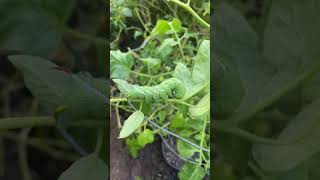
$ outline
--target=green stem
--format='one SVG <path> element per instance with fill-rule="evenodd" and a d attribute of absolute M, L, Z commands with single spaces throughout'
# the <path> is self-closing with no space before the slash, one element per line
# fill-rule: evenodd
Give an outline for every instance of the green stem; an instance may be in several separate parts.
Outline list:
<path fill-rule="evenodd" d="M 114 99 L 110 99 L 110 103 L 115 103 L 122 102 L 126 102 L 129 100 L 126 98 L 112 98 Z"/>
<path fill-rule="evenodd" d="M 191 107 L 195 105 L 190 104 L 180 100 L 174 99 L 168 99 L 167 102 L 171 102 L 185 105 Z M 126 98 L 112 98 L 111 100 L 110 98 L 110 103 L 117 103 L 122 102 L 126 102 L 129 100 Z"/>
<path fill-rule="evenodd" d="M 189 4 L 181 2 L 180 0 L 169 0 L 167 1 L 172 2 L 178 5 L 187 11 L 194 17 L 197 18 L 195 19 L 204 26 L 208 28 L 210 28 L 210 24 L 209 24 L 205 21 L 191 8 Z"/>
<path fill-rule="evenodd" d="M 4 144 L 3 139 L 0 138 L 0 177 L 4 176 L 5 170 L 5 165 L 6 167 L 5 161 L 6 163 L 5 158 L 5 149 L 4 151 L 5 147 Z"/>
<path fill-rule="evenodd" d="M 136 13 L 139 20 L 147 32 L 151 32 L 150 31 L 142 19 L 139 12 L 137 8 L 135 8 Z"/>
<path fill-rule="evenodd" d="M 51 156 L 58 159 L 65 160 L 74 161 L 80 158 L 79 157 L 79 156 L 69 153 L 64 152 L 51 147 L 46 144 L 30 139 L 26 139 L 26 144 L 28 144 L 28 145 L 38 149 L 39 150 L 46 153 Z M 16 134 L 11 132 L 5 132 L 0 134 L 0 137 L 4 137 L 3 138 L 18 142 L 20 141 L 20 137 Z"/>
<path fill-rule="evenodd" d="M 55 121 L 54 117 L 48 116 L 31 116 L 29 117 L 14 117 L 4 118 L 0 119 L 0 130 L 18 129 L 21 128 L 40 127 L 51 127 L 55 125 Z M 105 122 L 96 120 L 92 120 L 88 119 L 89 120 L 75 122 L 70 124 L 70 126 L 75 127 L 79 127 L 94 128 L 108 125 Z"/>
<path fill-rule="evenodd" d="M 98 155 L 99 155 L 102 147 L 103 141 L 103 129 L 101 128 L 98 129 L 97 137 L 97 141 L 94 153 Z"/>
<path fill-rule="evenodd" d="M 108 39 L 105 39 L 100 37 L 96 37 L 85 33 L 73 30 L 74 29 L 65 28 L 64 32 L 65 32 L 66 35 L 74 38 L 85 40 L 89 42 L 91 42 L 95 44 L 103 45 L 108 46 L 109 44 L 107 40 Z"/>
<path fill-rule="evenodd" d="M 116 108 L 116 119 L 117 117 L 118 128 L 122 128 L 121 119 L 120 121 L 119 107 L 119 103 L 121 102 L 117 102 L 116 105 L 115 110 Z"/>
<path fill-rule="evenodd" d="M 201 146 L 203 149 L 203 145 L 205 137 L 205 133 L 206 125 L 207 117 L 205 117 L 204 120 L 203 128 L 201 136 L 200 148 Z M 200 149 L 200 157 L 199 166 L 201 166 L 203 158 L 205 157 L 203 153 L 202 149 Z"/>
<path fill-rule="evenodd" d="M 22 175 L 24 180 L 30 180 L 32 179 L 31 176 L 28 161 L 27 145 L 26 140 L 28 139 L 28 135 L 31 129 L 29 128 L 25 128 L 27 129 L 23 129 L 20 134 L 20 138 L 18 142 L 17 140 L 18 145 L 18 149 L 19 163 Z"/>
<path fill-rule="evenodd" d="M 293 142 L 283 142 L 276 140 L 271 139 L 257 136 L 257 135 L 250 133 L 237 127 L 233 128 L 231 128 L 224 131 L 224 132 L 229 133 L 242 138 L 250 142 L 257 143 L 272 145 L 289 145 L 295 143 Z"/>
<path fill-rule="evenodd" d="M 262 180 L 268 179 L 267 178 L 267 176 L 263 173 L 261 169 L 258 168 L 260 167 L 258 167 L 252 162 L 248 162 L 248 165 L 250 168 L 256 175 L 257 176 Z"/>
<path fill-rule="evenodd" d="M 170 24 L 169 23 L 171 30 L 173 30 L 175 36 L 177 40 L 180 51 L 183 58 L 185 57 L 184 54 L 183 49 L 181 43 L 181 41 L 177 33 L 174 29 L 172 25 Z"/>
<path fill-rule="evenodd" d="M 53 117 L 45 116 L 41 116 L 37 117 L 16 117 L 6 118 L 0 119 L 0 130 L 15 129 L 19 128 L 23 128 L 39 126 L 53 126 L 55 122 L 55 121 Z"/>
<path fill-rule="evenodd" d="M 156 75 L 146 74 L 133 71 L 131 71 L 129 72 L 137 75 L 146 77 L 151 78 L 155 78 L 163 76 L 172 74 L 172 72 L 169 72 Z"/>
<path fill-rule="evenodd" d="M 195 106 L 193 105 L 180 100 L 174 99 L 168 99 L 167 102 L 172 102 L 185 105 L 191 107 Z"/>

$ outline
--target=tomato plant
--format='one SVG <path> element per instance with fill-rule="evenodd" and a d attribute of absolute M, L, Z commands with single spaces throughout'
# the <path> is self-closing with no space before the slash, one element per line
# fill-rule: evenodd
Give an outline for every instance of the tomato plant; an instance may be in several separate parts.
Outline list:
<path fill-rule="evenodd" d="M 136 8 L 133 4 L 134 13 L 130 13 L 130 17 L 122 19 L 123 24 L 120 28 L 128 29 L 131 25 L 130 21 L 139 20 L 142 25 L 133 34 L 137 41 L 137 37 L 142 37 L 140 45 L 123 47 L 119 39 L 126 38 L 131 33 L 115 35 L 110 54 L 110 76 L 114 83 L 111 89 L 111 116 L 111 120 L 116 120 L 119 129 L 118 142 L 122 140 L 127 144 L 131 158 L 141 158 L 138 153 L 159 138 L 162 142 L 162 149 L 164 157 L 170 165 L 179 170 L 178 178 L 182 180 L 191 179 L 196 180 L 210 177 L 210 170 L 210 42 L 209 38 L 210 26 L 201 16 L 208 18 L 209 1 L 193 1 L 184 2 L 176 0 L 171 0 L 158 6 L 165 7 L 155 11 L 156 15 L 151 14 L 154 7 L 150 7 L 145 4 L 139 4 Z M 174 155 L 182 164 L 172 164 L 170 157 L 166 156 L 167 152 Z M 171 15 L 164 16 L 160 10 L 169 10 Z M 122 10 L 127 8 L 129 3 L 123 5 Z M 117 18 L 111 15 L 111 21 Z M 171 10 L 178 7 L 177 12 Z M 193 7 L 200 7 L 196 11 Z M 144 5 L 143 9 L 137 8 Z M 153 177 L 142 177 L 147 179 Z M 153 22 L 154 17 L 158 18 Z M 133 174 L 139 177 L 140 174 Z M 116 155 L 111 154 L 111 158 Z M 111 170 L 111 178 L 113 175 Z"/>

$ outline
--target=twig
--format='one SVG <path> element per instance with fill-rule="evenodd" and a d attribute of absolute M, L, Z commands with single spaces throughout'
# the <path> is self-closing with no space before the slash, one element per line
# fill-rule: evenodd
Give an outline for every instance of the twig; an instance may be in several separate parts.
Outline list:
<path fill-rule="evenodd" d="M 209 24 L 205 21 L 191 8 L 189 4 L 181 2 L 180 0 L 169 0 L 167 1 L 172 2 L 178 5 L 187 11 L 193 16 L 204 26 L 208 28 L 210 28 L 210 24 Z"/>

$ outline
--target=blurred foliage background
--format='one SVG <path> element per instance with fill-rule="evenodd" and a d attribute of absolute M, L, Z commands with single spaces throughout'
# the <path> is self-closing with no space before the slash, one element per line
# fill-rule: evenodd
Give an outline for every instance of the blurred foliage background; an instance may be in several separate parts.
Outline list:
<path fill-rule="evenodd" d="M 215 55 L 214 68 L 215 73 L 211 74 L 214 82 L 214 112 L 213 117 L 215 121 L 217 157 L 212 173 L 214 179 L 225 180 L 233 180 L 270 179 L 274 180 L 311 179 L 319 179 L 318 167 L 319 163 L 319 148 L 318 144 L 319 130 L 319 87 L 320 55 L 316 44 L 319 39 L 320 24 L 312 20 L 320 15 L 317 10 L 320 6 L 319 1 L 256 0 L 235 1 L 231 0 L 220 0 L 215 3 L 213 8 L 214 20 L 214 44 L 213 51 Z"/>
<path fill-rule="evenodd" d="M 29 1 L 11 0 L 0 0 L 0 7 L 0 91 L 1 95 L 0 104 L 0 117 L 3 119 L 9 117 L 38 116 L 45 115 L 49 113 L 42 107 L 25 86 L 22 75 L 8 60 L 7 55 L 24 54 L 39 56 L 48 59 L 64 68 L 73 72 L 85 71 L 89 72 L 95 77 L 106 77 L 107 73 L 107 55 L 106 50 L 108 46 L 107 37 L 108 28 L 106 15 L 107 7 L 104 1 L 97 0 L 93 1 L 87 0 L 68 0 L 46 1 L 33 0 Z M 26 174 L 31 174 L 32 179 L 37 179 L 56 180 L 63 171 L 70 166 L 73 161 L 80 157 L 61 137 L 54 128 L 44 128 L 32 128 L 29 133 L 29 137 L 25 141 L 20 141 L 20 137 L 28 131 L 27 129 L 20 129 L 9 131 L 0 131 L 0 179 L 20 180 L 27 178 Z M 83 129 L 73 130 L 72 135 L 87 149 L 91 149 L 96 142 L 96 135 L 95 131 L 87 131 L 87 134 L 83 134 Z M 29 173 L 25 165 L 29 163 Z M 104 155 L 106 161 L 107 154 Z"/>

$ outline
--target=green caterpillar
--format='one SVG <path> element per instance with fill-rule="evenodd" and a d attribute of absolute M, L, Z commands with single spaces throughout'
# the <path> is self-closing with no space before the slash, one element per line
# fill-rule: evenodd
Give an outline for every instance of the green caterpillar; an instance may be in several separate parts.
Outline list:
<path fill-rule="evenodd" d="M 182 81 L 176 78 L 170 78 L 157 85 L 153 86 L 142 86 L 129 84 L 129 83 L 121 79 L 113 79 L 113 80 L 116 84 L 118 88 L 123 94 L 127 95 L 128 99 L 144 99 L 147 101 L 157 101 L 161 100 L 165 101 L 166 100 L 170 97 L 174 97 L 178 99 L 179 99 L 183 98 L 186 92 L 186 89 Z"/>

